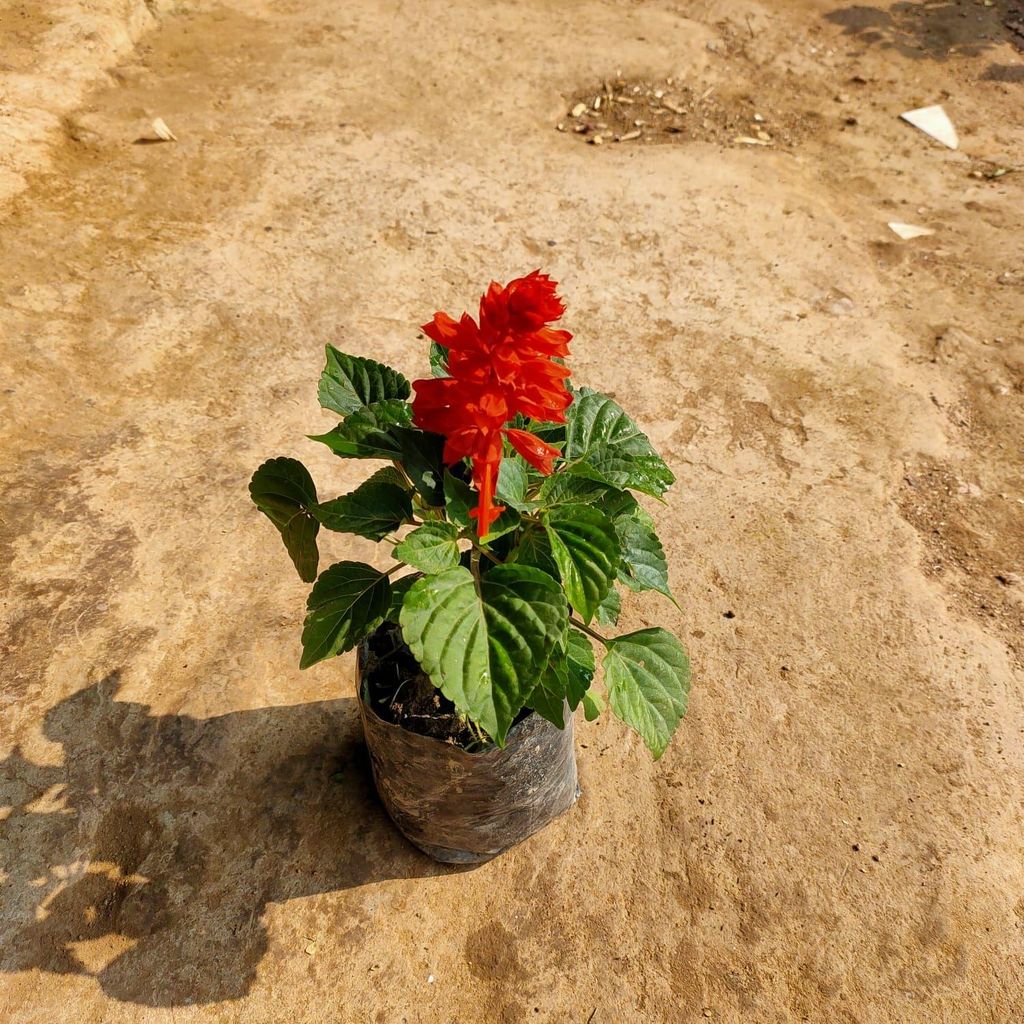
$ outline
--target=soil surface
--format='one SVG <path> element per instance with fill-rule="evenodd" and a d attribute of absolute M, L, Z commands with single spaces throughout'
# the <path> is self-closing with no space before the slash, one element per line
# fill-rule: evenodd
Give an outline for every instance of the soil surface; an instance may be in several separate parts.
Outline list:
<path fill-rule="evenodd" d="M 387 621 L 368 638 L 362 663 L 362 678 L 365 684 L 369 705 L 379 717 L 415 733 L 433 738 L 471 752 L 481 749 L 488 743 L 481 735 L 473 731 L 465 718 L 459 714 L 454 704 L 435 688 L 403 640 L 400 626 Z"/>
<path fill-rule="evenodd" d="M 0 0 L 0 649 L 0 1018 L 14 1022 L 309 1022 L 399 1024 L 821 1021 L 830 1024 L 1012 1023 L 1024 1019 L 1024 326 L 1024 63 L 1019 2 L 655 1 L 540 2 Z M 657 765 L 615 720 L 578 724 L 582 797 L 574 810 L 512 852 L 471 872 L 442 868 L 404 843 L 375 802 L 360 739 L 352 655 L 299 673 L 299 632 L 306 590 L 245 490 L 252 469 L 274 453 L 302 457 L 327 496 L 349 490 L 366 472 L 301 439 L 330 426 L 315 389 L 325 341 L 424 375 L 428 352 L 416 329 L 438 308 L 459 314 L 487 285 L 538 267 L 564 283 L 576 379 L 617 395 L 665 454 L 680 481 L 665 504 L 649 503 L 668 551 L 680 608 L 648 595 L 626 599 L 622 631 L 661 623 L 686 638 L 695 664 L 691 708 L 674 744 Z M 641 115 L 614 122 L 599 146 L 572 130 L 572 108 L 620 80 L 684 129 L 617 141 Z M 948 150 L 897 116 L 939 102 L 955 122 L 961 148 Z M 330 534 L 324 556 L 390 563 L 384 548 Z M 887 222 L 917 223 L 935 233 L 903 242 Z M 178 141 L 155 141 L 153 119 L 162 118 Z"/>

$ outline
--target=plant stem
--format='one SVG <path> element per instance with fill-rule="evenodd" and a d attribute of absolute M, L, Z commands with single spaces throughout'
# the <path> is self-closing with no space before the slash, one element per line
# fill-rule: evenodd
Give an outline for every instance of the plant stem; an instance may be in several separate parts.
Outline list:
<path fill-rule="evenodd" d="M 497 566 L 503 563 L 498 559 L 490 552 L 476 543 L 471 536 L 467 536 L 473 549 L 474 555 L 479 563 L 479 555 L 485 556 Z"/>
<path fill-rule="evenodd" d="M 601 642 L 606 648 L 609 644 L 609 640 L 590 628 L 577 618 L 570 616 L 569 620 L 571 624 L 592 638 Z"/>
<path fill-rule="evenodd" d="M 389 577 L 396 572 L 401 569 L 406 567 L 406 563 L 398 562 L 383 574 L 388 577 Z"/>

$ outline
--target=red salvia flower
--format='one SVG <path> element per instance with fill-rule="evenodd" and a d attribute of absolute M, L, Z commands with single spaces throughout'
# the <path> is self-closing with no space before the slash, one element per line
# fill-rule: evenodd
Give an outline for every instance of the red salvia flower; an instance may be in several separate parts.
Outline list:
<path fill-rule="evenodd" d="M 444 460 L 448 465 L 468 457 L 472 464 L 473 482 L 479 493 L 479 506 L 472 512 L 482 537 L 504 509 L 493 501 L 504 436 L 527 461 L 545 475 L 550 473 L 558 451 L 527 431 L 505 427 L 518 414 L 541 421 L 565 422 L 565 411 L 572 399 L 564 383 L 570 372 L 557 360 L 567 357 L 571 333 L 548 326 L 564 314 L 564 306 L 555 291 L 557 284 L 546 275 L 536 272 L 510 282 L 503 288 L 493 281 L 481 299 L 478 323 L 466 312 L 458 321 L 440 311 L 422 329 L 427 336 L 448 350 L 448 377 L 415 381 L 414 422 L 418 427 L 445 436 Z"/>

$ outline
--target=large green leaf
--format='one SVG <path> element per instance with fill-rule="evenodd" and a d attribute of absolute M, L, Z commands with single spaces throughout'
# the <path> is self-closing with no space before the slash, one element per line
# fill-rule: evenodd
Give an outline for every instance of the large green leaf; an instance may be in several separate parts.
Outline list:
<path fill-rule="evenodd" d="M 565 728 L 565 701 L 564 692 L 566 688 L 564 661 L 552 661 L 545 667 L 526 704 L 545 719 L 560 729 Z"/>
<path fill-rule="evenodd" d="M 444 474 L 443 486 L 445 498 L 446 510 L 449 520 L 462 529 L 470 529 L 474 522 L 470 517 L 469 512 L 476 504 L 476 497 L 471 487 L 453 474 L 450 470 L 446 470 Z"/>
<path fill-rule="evenodd" d="M 349 650 L 383 621 L 390 605 L 390 585 L 387 576 L 367 564 L 343 560 L 325 570 L 316 581 L 307 601 L 307 613 L 302 634 L 303 652 L 299 668 L 306 668 L 317 662 Z"/>
<path fill-rule="evenodd" d="M 527 483 L 527 475 L 525 461 L 515 457 L 506 457 L 501 460 L 495 491 L 496 498 L 499 503 L 517 509 L 522 509 L 526 501 Z"/>
<path fill-rule="evenodd" d="M 566 698 L 569 702 L 571 708 L 575 710 L 591 684 L 596 670 L 596 662 L 590 640 L 576 628 L 570 628 L 567 634 L 566 654 L 567 676 Z"/>
<path fill-rule="evenodd" d="M 444 473 L 443 454 L 445 439 L 440 435 L 414 428 L 397 426 L 389 432 L 397 441 L 399 448 L 398 460 L 427 505 L 434 507 L 444 507 Z"/>
<path fill-rule="evenodd" d="M 544 528 L 538 525 L 531 524 L 526 526 L 518 538 L 517 544 L 512 554 L 512 560 L 518 564 L 529 565 L 540 569 L 546 573 L 560 579 L 558 567 L 553 557 L 548 536 Z"/>
<path fill-rule="evenodd" d="M 455 524 L 444 522 L 429 522 L 410 532 L 394 549 L 394 557 L 427 574 L 436 574 L 458 565 L 460 554 L 457 542 L 459 531 Z"/>
<path fill-rule="evenodd" d="M 571 711 L 575 710 L 584 698 L 593 678 L 596 666 L 592 648 L 586 636 L 574 629 L 569 629 L 564 649 L 560 646 L 556 646 L 528 701 L 528 705 L 544 718 L 561 728 L 565 725 L 564 710 L 566 701 Z"/>
<path fill-rule="evenodd" d="M 669 587 L 668 567 L 663 548 L 652 526 L 632 517 L 623 517 L 615 521 L 615 528 L 620 542 L 621 558 L 617 579 L 633 591 L 655 590 L 674 600 Z"/>
<path fill-rule="evenodd" d="M 685 649 L 673 635 L 661 628 L 650 628 L 615 638 L 608 642 L 608 649 L 603 662 L 605 683 L 613 712 L 639 733 L 656 759 L 662 755 L 687 707 L 690 682 L 690 665 Z"/>
<path fill-rule="evenodd" d="M 583 387 L 578 393 L 567 411 L 566 472 L 604 483 L 617 488 L 630 488 L 659 497 L 674 481 L 674 475 L 653 448 L 648 439 L 624 411 L 611 398 Z"/>
<path fill-rule="evenodd" d="M 413 519 L 410 492 L 401 475 L 393 468 L 387 467 L 375 473 L 352 492 L 319 505 L 312 512 L 324 527 L 333 531 L 350 533 L 378 541 Z"/>
<path fill-rule="evenodd" d="M 621 597 L 618 590 L 614 586 L 609 589 L 608 593 L 596 610 L 596 619 L 599 624 L 605 626 L 616 626 L 621 612 Z"/>
<path fill-rule="evenodd" d="M 564 597 L 555 580 L 538 570 L 518 565 L 500 565 L 487 572 L 477 584 L 471 572 L 462 566 L 417 581 L 406 595 L 401 615 L 403 635 L 419 663 L 447 698 L 502 745 L 507 731 L 532 692 L 540 674 L 566 630 L 568 611 Z"/>
<path fill-rule="evenodd" d="M 555 509 L 544 516 L 543 521 L 564 588 L 571 604 L 588 624 L 615 580 L 620 558 L 619 544 L 614 524 L 596 507 L 585 505 L 566 505 Z"/>
<path fill-rule="evenodd" d="M 342 353 L 329 344 L 326 347 L 326 365 L 320 377 L 318 397 L 322 407 L 346 416 L 365 406 L 390 399 L 406 400 L 410 397 L 411 389 L 408 380 L 400 373 L 374 360 Z"/>
<path fill-rule="evenodd" d="M 615 521 L 625 518 L 632 518 L 653 526 L 653 521 L 648 513 L 639 504 L 636 498 L 629 491 L 608 489 L 605 496 L 601 500 L 601 507 L 605 514 Z"/>
<path fill-rule="evenodd" d="M 549 508 L 564 504 L 601 503 L 602 510 L 606 511 L 605 506 L 609 494 L 620 493 L 611 489 L 603 482 L 559 471 L 546 478 L 540 488 L 538 495 L 538 499 L 544 507 Z"/>
<path fill-rule="evenodd" d="M 604 701 L 599 692 L 593 686 L 584 695 L 582 703 L 583 705 L 585 718 L 587 722 L 593 722 L 600 716 L 605 706 Z"/>
<path fill-rule="evenodd" d="M 271 521 L 280 533 L 289 554 L 301 579 L 309 583 L 317 577 L 318 551 L 316 540 L 319 524 L 311 511 L 317 507 L 317 497 L 314 482 L 305 467 L 297 460 L 282 457 L 267 460 L 255 471 L 248 488 L 253 502 Z"/>
<path fill-rule="evenodd" d="M 395 429 L 411 423 L 411 408 L 406 402 L 395 400 L 387 400 L 361 408 L 350 414 L 335 428 L 323 435 L 310 435 L 310 439 L 323 443 L 336 454 L 344 458 L 396 460 L 402 456 L 402 442 Z"/>

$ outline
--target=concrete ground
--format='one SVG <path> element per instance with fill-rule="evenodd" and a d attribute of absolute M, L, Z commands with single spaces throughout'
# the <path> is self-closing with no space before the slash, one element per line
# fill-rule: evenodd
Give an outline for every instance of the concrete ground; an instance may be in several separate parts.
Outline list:
<path fill-rule="evenodd" d="M 1011 1024 L 1024 1018 L 1024 579 L 1024 11 L 1014 0 L 845 5 L 835 0 L 740 1 L 232 0 L 0 0 L 0 701 L 0 1018 L 14 1022 L 308 1022 L 400 1024 L 822 1021 L 831 1024 Z M 578 725 L 583 798 L 572 812 L 513 852 L 472 872 L 436 866 L 400 839 L 372 797 L 353 701 L 353 657 L 297 671 L 304 588 L 245 491 L 250 472 L 270 454 L 302 457 L 327 495 L 355 485 L 366 466 L 340 462 L 302 437 L 331 425 L 314 388 L 326 341 L 424 376 L 427 349 L 416 328 L 436 310 L 470 308 L 483 286 L 541 266 L 564 284 L 576 379 L 615 394 L 662 449 L 680 480 L 665 505 L 650 503 L 670 557 L 679 611 L 653 594 L 627 600 L 623 630 L 661 623 L 685 637 L 696 669 L 690 714 L 659 763 L 616 721 Z M 609 84 L 640 111 L 640 138 L 590 144 L 568 112 Z M 898 119 L 901 110 L 941 102 L 961 135 L 955 152 Z M 387 559 L 371 543 L 330 535 L 326 558 Z M 654 92 L 697 103 L 665 130 Z M 887 222 L 917 223 L 935 234 L 903 242 Z M 163 117 L 178 141 L 152 142 L 153 118 Z"/>

